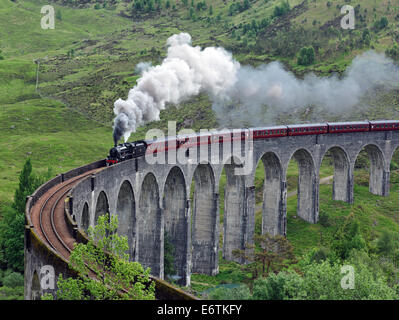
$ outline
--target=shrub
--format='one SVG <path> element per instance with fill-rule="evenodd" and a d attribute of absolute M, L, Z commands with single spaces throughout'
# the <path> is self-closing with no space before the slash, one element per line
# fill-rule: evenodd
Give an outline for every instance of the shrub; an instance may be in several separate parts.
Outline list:
<path fill-rule="evenodd" d="M 15 272 L 13 272 L 3 278 L 3 286 L 14 288 L 22 286 L 24 286 L 24 277 L 21 273 Z"/>
<path fill-rule="evenodd" d="M 260 278 L 254 281 L 253 298 L 257 300 L 280 300 L 295 299 L 299 299 L 304 298 L 305 294 L 303 290 L 303 280 L 300 275 L 294 272 L 287 272 L 283 271 L 277 274 L 271 273 L 267 278 Z"/>
<path fill-rule="evenodd" d="M 273 17 L 277 17 L 282 16 L 289 12 L 290 10 L 290 6 L 288 2 L 289 1 L 283 1 L 280 6 L 276 6 L 274 9 L 273 13 Z"/>
<path fill-rule="evenodd" d="M 298 58 L 298 64 L 300 65 L 307 66 L 313 64 L 315 60 L 315 52 L 313 47 L 312 46 L 310 47 L 304 47 L 299 51 Z"/>
<path fill-rule="evenodd" d="M 374 28 L 378 31 L 383 29 L 387 27 L 389 23 L 388 19 L 386 19 L 388 18 L 384 16 L 379 20 L 377 20 L 374 24 Z"/>

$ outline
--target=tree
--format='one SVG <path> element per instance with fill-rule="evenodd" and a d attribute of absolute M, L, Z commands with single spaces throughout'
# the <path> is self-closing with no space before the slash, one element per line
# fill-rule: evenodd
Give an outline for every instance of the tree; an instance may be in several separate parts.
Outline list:
<path fill-rule="evenodd" d="M 271 271 L 278 272 L 283 268 L 288 267 L 289 265 L 297 262 L 294 255 L 292 246 L 286 237 L 280 235 L 272 236 L 267 233 L 261 235 L 255 235 L 254 240 L 255 244 L 246 244 L 246 250 L 237 249 L 233 250 L 233 255 L 238 258 L 251 263 L 243 267 L 248 269 L 248 271 L 252 273 L 252 278 L 256 279 L 259 275 L 263 276 L 267 276 Z"/>
<path fill-rule="evenodd" d="M 0 48 L 0 60 L 4 60 L 4 57 L 2 55 L 2 51 Z"/>
<path fill-rule="evenodd" d="M 289 12 L 290 10 L 290 6 L 288 2 L 289 1 L 283 1 L 280 5 L 275 7 L 273 13 L 273 17 L 277 17 L 282 16 Z"/>
<path fill-rule="evenodd" d="M 79 278 L 70 278 L 64 279 L 61 275 L 57 283 L 58 287 L 57 298 L 63 300 L 80 299 L 113 300 L 151 300 L 155 299 L 155 283 L 150 280 L 150 268 L 144 270 L 140 263 L 129 261 L 127 237 L 118 235 L 116 231 L 118 226 L 118 220 L 116 215 L 110 216 L 107 214 L 99 217 L 97 224 L 94 228 L 90 227 L 88 231 L 89 236 L 89 240 L 87 244 L 80 243 L 75 246 L 71 253 L 69 265 L 73 270 L 77 271 L 80 276 Z"/>
<path fill-rule="evenodd" d="M 3 261 L 1 261 L 2 267 L 7 267 L 18 272 L 23 272 L 24 268 L 24 235 L 25 217 L 24 213 L 19 212 L 12 208 L 6 207 L 3 212 L 3 216 L 0 223 L 0 254 Z"/>
<path fill-rule="evenodd" d="M 57 10 L 56 13 L 56 18 L 61 21 L 62 19 L 62 11 L 61 10 Z"/>
<path fill-rule="evenodd" d="M 25 207 L 26 197 L 34 192 L 36 188 L 36 179 L 32 172 L 32 165 L 29 157 L 25 162 L 25 163 L 19 177 L 19 186 L 16 190 L 14 198 L 14 202 L 12 206 L 17 212 L 24 213 L 25 211 Z"/>
<path fill-rule="evenodd" d="M 50 177 L 52 173 L 49 168 L 46 175 L 40 176 L 33 175 L 31 160 L 28 158 L 25 163 L 19 177 L 19 185 L 15 192 L 14 201 L 10 207 L 3 207 L 3 216 L 0 222 L 0 263 L 5 266 L 19 272 L 23 272 L 24 268 L 24 237 L 25 215 L 25 209 L 26 197 L 34 192 L 34 190 Z"/>
<path fill-rule="evenodd" d="M 386 50 L 386 55 L 387 55 L 392 58 L 396 60 L 398 60 L 399 58 L 399 47 L 396 43 L 392 48 Z"/>
<path fill-rule="evenodd" d="M 370 46 L 371 41 L 371 37 L 369 29 L 365 28 L 362 34 L 362 41 L 366 46 Z"/>
<path fill-rule="evenodd" d="M 298 64 L 301 65 L 307 66 L 313 64 L 315 60 L 315 52 L 313 47 L 312 46 L 310 47 L 304 47 L 299 51 L 298 58 Z"/>
<path fill-rule="evenodd" d="M 213 15 L 213 8 L 211 4 L 209 7 L 209 14 L 210 16 Z"/>
<path fill-rule="evenodd" d="M 337 229 L 334 234 L 331 241 L 331 248 L 339 259 L 345 260 L 349 255 L 351 250 L 354 249 L 362 250 L 366 247 L 366 243 L 361 234 L 359 229 L 359 225 L 354 219 L 353 213 L 351 213 L 343 222 Z"/>
<path fill-rule="evenodd" d="M 387 27 L 389 23 L 389 22 L 386 16 L 382 16 L 380 20 L 377 20 L 374 24 L 374 28 L 378 31 L 379 31 Z"/>

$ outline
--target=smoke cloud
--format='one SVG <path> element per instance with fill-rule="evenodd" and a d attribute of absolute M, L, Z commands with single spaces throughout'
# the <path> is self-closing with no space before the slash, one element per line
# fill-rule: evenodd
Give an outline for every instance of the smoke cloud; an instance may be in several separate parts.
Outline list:
<path fill-rule="evenodd" d="M 277 61 L 257 67 L 243 66 L 233 58 L 232 54 L 219 47 L 208 47 L 204 49 L 191 45 L 191 36 L 185 32 L 171 36 L 167 41 L 167 56 L 159 66 L 142 65 L 142 76 L 138 80 L 136 86 L 130 90 L 126 100 L 118 99 L 114 105 L 115 118 L 114 123 L 114 138 L 117 142 L 123 135 L 125 140 L 141 125 L 148 121 L 159 120 L 160 111 L 164 109 L 168 103 L 178 104 L 202 92 L 207 93 L 213 102 L 213 108 L 221 126 L 260 125 L 273 122 L 276 115 L 285 112 L 290 112 L 297 108 L 312 105 L 318 106 L 331 113 L 344 112 L 358 104 L 363 95 L 379 86 L 387 88 L 399 83 L 399 71 L 391 59 L 373 51 L 369 51 L 355 58 L 342 76 L 320 77 L 310 73 L 300 80 L 294 74 L 288 71 Z"/>
<path fill-rule="evenodd" d="M 211 47 L 203 49 L 191 46 L 191 36 L 185 32 L 170 37 L 167 41 L 168 50 L 167 55 L 161 65 L 149 67 L 143 71 L 142 76 L 137 81 L 137 85 L 130 90 L 126 100 L 118 99 L 114 104 L 114 112 L 116 116 L 114 123 L 114 138 L 115 142 L 124 135 L 125 142 L 133 131 L 139 126 L 148 121 L 159 120 L 160 111 L 165 109 L 167 103 L 177 104 L 202 92 L 208 93 L 210 97 L 215 97 L 232 87 L 237 80 L 236 76 L 240 65 L 233 59 L 231 54 L 222 48 Z"/>

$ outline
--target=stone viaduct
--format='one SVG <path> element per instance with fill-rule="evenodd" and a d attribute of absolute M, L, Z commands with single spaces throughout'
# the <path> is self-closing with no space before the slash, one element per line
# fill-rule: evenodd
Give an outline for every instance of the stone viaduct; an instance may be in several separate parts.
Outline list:
<path fill-rule="evenodd" d="M 249 142 L 239 152 L 235 152 L 231 142 L 218 146 L 220 152 L 211 152 L 211 145 L 207 146 L 209 152 L 204 156 L 196 149 L 186 153 L 187 164 L 176 163 L 150 164 L 143 157 L 126 161 L 107 168 L 87 178 L 75 186 L 69 194 L 71 212 L 79 227 L 85 230 L 96 223 L 98 217 L 107 212 L 118 215 L 120 226 L 117 232 L 128 237 L 131 259 L 151 268 L 153 276 L 164 277 L 164 241 L 166 233 L 175 249 L 174 256 L 176 275 L 182 284 L 189 285 L 191 273 L 203 273 L 213 275 L 218 273 L 219 234 L 223 233 L 223 258 L 233 260 L 232 249 L 244 249 L 245 243 L 252 243 L 255 225 L 255 192 L 254 181 L 257 164 L 262 162 L 265 169 L 265 185 L 263 195 L 263 209 L 262 232 L 286 235 L 287 197 L 286 173 L 290 159 L 296 159 L 299 169 L 297 215 L 310 223 L 316 223 L 318 219 L 319 168 L 328 150 L 332 156 L 334 169 L 333 188 L 333 199 L 353 203 L 354 171 L 355 162 L 361 150 L 366 149 L 370 159 L 370 171 L 369 189 L 372 194 L 387 196 L 389 192 L 390 164 L 394 152 L 399 146 L 399 131 L 381 132 L 364 132 L 271 138 Z M 226 174 L 223 227 L 219 228 L 219 186 L 223 168 Z M 237 174 L 235 170 L 243 167 L 244 160 L 249 167 L 245 175 Z"/>

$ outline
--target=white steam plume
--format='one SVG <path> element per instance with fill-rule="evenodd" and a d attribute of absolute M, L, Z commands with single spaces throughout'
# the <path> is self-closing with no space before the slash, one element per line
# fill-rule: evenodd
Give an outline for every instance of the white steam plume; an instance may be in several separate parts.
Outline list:
<path fill-rule="evenodd" d="M 383 55 L 370 51 L 356 57 L 341 78 L 335 76 L 320 78 L 311 73 L 303 79 L 298 79 L 290 72 L 285 70 L 279 62 L 273 62 L 256 68 L 241 65 L 233 59 L 232 54 L 221 48 L 210 47 L 203 49 L 191 46 L 191 36 L 185 32 L 170 37 L 167 41 L 168 49 L 167 56 L 161 65 L 155 66 L 146 65 L 135 87 L 130 90 L 127 100 L 118 99 L 114 105 L 115 118 L 114 123 L 114 138 L 116 143 L 123 134 L 125 141 L 137 127 L 148 121 L 159 120 L 160 111 L 164 109 L 167 103 L 177 104 L 202 92 L 206 92 L 212 100 L 214 109 L 220 124 L 251 125 L 262 124 L 275 114 L 291 111 L 301 106 L 316 105 L 330 112 L 342 112 L 356 105 L 364 94 L 380 85 L 388 87 L 399 83 L 399 71 L 392 61 Z M 265 106 L 269 107 L 266 112 L 271 115 L 265 115 Z"/>
<path fill-rule="evenodd" d="M 362 97 L 368 92 L 380 86 L 389 89 L 399 85 L 399 70 L 392 60 L 381 54 L 372 51 L 368 51 L 356 57 L 341 77 L 335 75 L 328 77 L 318 77 L 313 74 L 307 74 L 303 80 L 296 78 L 294 74 L 285 70 L 279 62 L 274 62 L 255 68 L 248 66 L 242 66 L 238 71 L 236 83 L 225 92 L 222 98 L 214 102 L 214 109 L 219 119 L 219 122 L 230 123 L 237 125 L 247 124 L 252 125 L 259 125 L 268 121 L 273 123 L 273 117 L 278 114 L 290 112 L 299 107 L 314 105 L 322 108 L 329 113 L 342 113 L 357 105 Z M 265 114 L 265 105 L 267 105 L 267 114 Z"/>
<path fill-rule="evenodd" d="M 139 126 L 148 121 L 159 120 L 160 111 L 164 109 L 167 103 L 177 104 L 201 92 L 206 92 L 212 97 L 219 95 L 234 85 L 237 80 L 236 75 L 240 64 L 233 59 L 231 54 L 222 48 L 211 47 L 203 49 L 191 46 L 191 36 L 185 32 L 171 36 L 167 41 L 168 53 L 161 65 L 150 67 L 142 72 L 142 77 L 137 80 L 137 85 L 129 91 L 127 100 L 118 99 L 114 105 L 114 112 L 116 116 L 114 123 L 114 139 L 116 143 L 123 134 L 126 141 L 130 135 Z"/>

